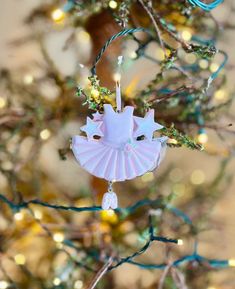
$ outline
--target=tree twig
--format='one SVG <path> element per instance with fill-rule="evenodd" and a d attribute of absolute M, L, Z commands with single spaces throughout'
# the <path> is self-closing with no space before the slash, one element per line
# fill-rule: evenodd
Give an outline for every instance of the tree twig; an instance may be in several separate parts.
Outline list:
<path fill-rule="evenodd" d="M 99 281 L 101 280 L 104 275 L 107 271 L 109 267 L 112 263 L 113 261 L 113 257 L 111 256 L 107 262 L 97 273 L 91 282 L 86 289 L 94 289 Z"/>

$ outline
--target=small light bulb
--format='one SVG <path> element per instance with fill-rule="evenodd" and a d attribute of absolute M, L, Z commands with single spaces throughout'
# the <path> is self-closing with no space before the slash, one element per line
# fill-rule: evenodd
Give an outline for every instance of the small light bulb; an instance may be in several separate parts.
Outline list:
<path fill-rule="evenodd" d="M 226 91 L 222 89 L 218 90 L 217 90 L 214 95 L 214 96 L 216 100 L 222 100 L 226 98 Z"/>
<path fill-rule="evenodd" d="M 51 14 L 52 19 L 56 22 L 60 22 L 64 20 L 65 16 L 65 14 L 62 10 L 58 8 L 58 9 L 53 10 Z"/>
<path fill-rule="evenodd" d="M 186 41 L 190 41 L 192 37 L 192 35 L 190 31 L 186 30 L 184 30 L 183 32 L 182 30 L 181 36 L 182 34 L 182 38 Z"/>
<path fill-rule="evenodd" d="M 137 53 L 134 51 L 132 51 L 132 53 L 131 51 L 129 55 L 131 59 L 135 59 L 137 57 Z"/>
<path fill-rule="evenodd" d="M 191 175 L 190 179 L 192 184 L 197 185 L 198 185 L 202 184 L 205 180 L 205 175 L 203 171 L 201 170 L 194 170 Z"/>
<path fill-rule="evenodd" d="M 6 106 L 6 102 L 7 103 L 5 98 L 1 97 L 0 98 L 0 108 L 4 108 Z"/>
<path fill-rule="evenodd" d="M 83 285 L 83 281 L 79 280 L 77 280 L 74 284 L 74 289 L 82 289 Z"/>
<path fill-rule="evenodd" d="M 178 245 L 181 246 L 184 244 L 183 240 L 182 239 L 178 239 L 177 242 Z"/>
<path fill-rule="evenodd" d="M 58 241 L 56 244 L 56 248 L 60 250 L 64 248 L 63 243 L 58 243 Z"/>
<path fill-rule="evenodd" d="M 219 67 L 220 66 L 216 63 L 211 63 L 210 67 L 210 71 L 213 73 L 217 71 Z"/>
<path fill-rule="evenodd" d="M 61 280 L 57 277 L 55 279 L 54 277 L 53 283 L 56 287 L 57 286 L 61 284 Z"/>
<path fill-rule="evenodd" d="M 51 135 L 51 134 L 50 130 L 46 129 L 45 129 L 40 132 L 40 136 L 42 140 L 47 140 Z"/>
<path fill-rule="evenodd" d="M 113 0 L 109 1 L 109 7 L 112 9 L 116 9 L 117 7 L 117 2 Z"/>
<path fill-rule="evenodd" d="M 186 54 L 185 59 L 186 62 L 190 64 L 191 64 L 195 63 L 197 58 L 196 57 L 194 54 L 190 53 L 191 54 Z"/>
<path fill-rule="evenodd" d="M 41 220 L 43 215 L 42 216 L 42 212 L 39 210 L 35 210 L 34 213 L 34 217 L 39 220 Z"/>
<path fill-rule="evenodd" d="M 209 64 L 208 65 L 208 61 L 204 59 L 200 59 L 202 60 L 199 60 L 199 66 L 203 69 L 207 69 Z"/>
<path fill-rule="evenodd" d="M 174 193 L 176 193 L 178 195 L 182 195 L 184 194 L 186 190 L 186 186 L 182 183 L 177 183 L 175 184 L 174 184 L 172 189 Z"/>
<path fill-rule="evenodd" d="M 228 263 L 230 267 L 235 267 L 235 259 L 229 259 Z"/>
<path fill-rule="evenodd" d="M 141 175 L 141 180 L 144 182 L 151 182 L 154 178 L 154 174 L 152 172 L 149 172 L 145 173 L 142 177 Z"/>
<path fill-rule="evenodd" d="M 23 80 L 26 85 L 29 85 L 33 83 L 34 79 L 32 75 L 28 74 L 25 75 Z"/>
<path fill-rule="evenodd" d="M 163 50 L 164 49 L 158 48 L 156 50 L 156 59 L 159 61 L 163 61 L 165 59 L 165 55 Z"/>
<path fill-rule="evenodd" d="M 178 144 L 178 141 L 176 139 L 170 138 L 168 139 L 168 143 L 173 144 Z"/>
<path fill-rule="evenodd" d="M 15 254 L 14 260 L 15 258 L 15 263 L 19 265 L 24 265 L 26 261 L 25 256 L 22 254 L 17 254 L 16 256 Z"/>
<path fill-rule="evenodd" d="M 201 133 L 197 136 L 197 140 L 200 144 L 204 144 L 207 143 L 208 139 L 208 135 L 205 133 Z"/>
<path fill-rule="evenodd" d="M 101 213 L 101 217 L 102 221 L 104 221 L 114 224 L 118 222 L 118 217 L 114 210 L 110 209 L 108 210 L 102 210 Z"/>
<path fill-rule="evenodd" d="M 77 37 L 78 41 L 80 41 L 84 43 L 88 43 L 89 42 L 91 37 L 90 36 L 90 35 L 87 31 L 81 30 L 77 33 Z"/>
<path fill-rule="evenodd" d="M 99 91 L 96 89 L 92 89 L 91 91 L 91 95 L 95 98 L 97 98 L 99 95 Z"/>
<path fill-rule="evenodd" d="M 0 283 L 0 289 L 6 289 L 8 287 L 9 283 L 7 281 L 3 280 L 1 280 Z"/>
<path fill-rule="evenodd" d="M 53 240 L 56 242 L 60 243 L 64 241 L 64 234 L 59 232 L 57 234 L 56 232 L 53 236 Z"/>
<path fill-rule="evenodd" d="M 14 219 L 17 221 L 21 221 L 22 220 L 24 216 L 22 212 L 18 212 L 14 214 Z"/>

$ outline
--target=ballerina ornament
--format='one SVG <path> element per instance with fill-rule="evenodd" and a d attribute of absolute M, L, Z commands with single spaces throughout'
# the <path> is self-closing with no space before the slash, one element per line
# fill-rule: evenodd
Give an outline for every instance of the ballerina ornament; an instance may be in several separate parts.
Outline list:
<path fill-rule="evenodd" d="M 117 81 L 116 86 L 116 112 L 111 104 L 104 104 L 104 111 L 101 115 L 99 112 L 94 113 L 92 119 L 87 117 L 87 124 L 83 126 L 79 129 L 86 133 L 86 137 L 77 135 L 72 137 L 72 150 L 75 157 L 82 167 L 91 174 L 99 178 L 102 178 L 108 181 L 108 191 L 104 194 L 102 202 L 102 209 L 106 210 L 110 209 L 116 209 L 118 206 L 117 195 L 113 191 L 112 186 L 113 182 L 118 182 L 133 179 L 157 168 L 161 162 L 165 154 L 167 137 L 163 137 L 153 138 L 154 132 L 164 127 L 154 121 L 154 110 L 150 109 L 144 117 L 138 117 L 133 115 L 134 107 L 128 106 L 121 108 L 121 90 L 120 85 Z"/>

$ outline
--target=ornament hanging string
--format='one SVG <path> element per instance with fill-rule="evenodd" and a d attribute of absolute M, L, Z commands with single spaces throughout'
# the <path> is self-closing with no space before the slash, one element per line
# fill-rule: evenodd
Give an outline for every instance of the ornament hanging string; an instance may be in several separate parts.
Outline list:
<path fill-rule="evenodd" d="M 138 27 L 138 28 L 129 29 L 125 29 L 116 34 L 109 38 L 101 49 L 95 60 L 92 69 L 91 67 L 91 72 L 92 76 L 95 76 L 96 74 L 96 66 L 104 53 L 111 43 L 118 38 L 123 36 L 130 35 L 137 32 L 145 32 L 151 35 L 149 31 L 146 29 L 142 27 Z"/>

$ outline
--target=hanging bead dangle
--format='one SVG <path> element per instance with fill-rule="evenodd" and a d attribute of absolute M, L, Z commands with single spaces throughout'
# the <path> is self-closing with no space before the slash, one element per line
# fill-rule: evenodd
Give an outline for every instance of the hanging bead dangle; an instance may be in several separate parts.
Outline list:
<path fill-rule="evenodd" d="M 113 186 L 112 188 L 113 182 L 111 181 L 109 182 L 108 183 L 108 192 L 107 192 L 103 195 L 102 204 L 102 209 L 105 210 L 112 209 L 116 209 L 118 206 L 118 201 L 116 193 L 113 190 Z"/>

